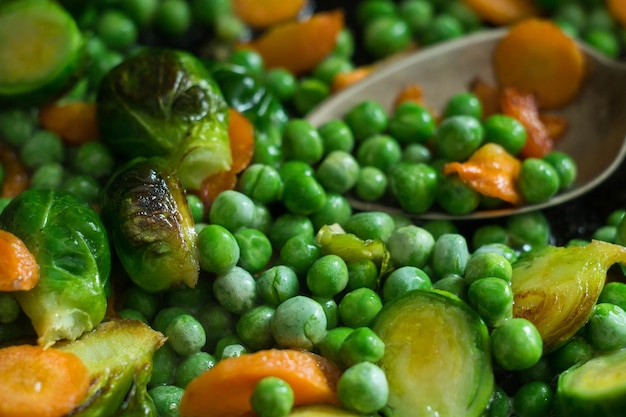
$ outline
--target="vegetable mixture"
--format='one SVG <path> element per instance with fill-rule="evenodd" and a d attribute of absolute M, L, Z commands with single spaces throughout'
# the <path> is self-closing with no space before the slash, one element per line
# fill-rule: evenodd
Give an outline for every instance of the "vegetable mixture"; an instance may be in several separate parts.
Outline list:
<path fill-rule="evenodd" d="M 491 222 L 420 221 L 408 216 L 438 209 L 453 214 L 543 202 L 576 183 L 576 160 L 554 148 L 569 122 L 549 111 L 572 102 L 585 81 L 585 61 L 573 37 L 618 60 L 626 49 L 626 2 L 607 0 L 366 0 L 341 4 L 295 0 L 7 0 L 0 5 L 0 416 L 289 417 L 465 417 L 621 416 L 626 405 L 626 203 L 594 212 L 595 220 L 572 222 L 568 210 L 589 213 L 581 199 L 558 212 L 530 212 Z M 347 113 L 317 127 L 306 121 L 306 114 L 330 95 L 367 77 L 388 59 L 474 32 L 506 25 L 509 30 L 494 52 L 495 86 L 478 79 L 437 110 L 423 100 L 420 85 L 407 85 L 389 111 L 373 100 L 356 103 Z M 347 195 L 367 201 L 394 200 L 408 215 L 352 210 Z M 608 200 L 602 188 L 592 199 Z"/>

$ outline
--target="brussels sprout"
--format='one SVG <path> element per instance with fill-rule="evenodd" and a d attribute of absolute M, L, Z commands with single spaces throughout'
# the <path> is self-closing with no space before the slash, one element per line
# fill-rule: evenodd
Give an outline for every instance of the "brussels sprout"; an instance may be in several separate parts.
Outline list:
<path fill-rule="evenodd" d="M 603 287 L 607 271 L 613 264 L 626 261 L 626 247 L 595 240 L 585 246 L 560 247 L 548 246 L 529 252 L 514 264 L 511 284 L 514 295 L 513 316 L 525 318 L 533 323 L 541 335 L 545 352 L 550 352 L 569 340 L 587 321 Z"/>
<path fill-rule="evenodd" d="M 155 417 L 156 413 L 153 402 L 146 389 L 151 376 L 151 362 L 153 354 L 165 341 L 165 336 L 139 321 L 120 319 L 102 323 L 90 332 L 73 342 L 62 342 L 54 346 L 61 350 L 73 353 L 81 359 L 89 371 L 91 384 L 84 400 L 69 415 L 76 417 L 105 417 L 112 416 Z"/>
<path fill-rule="evenodd" d="M 103 141 L 117 153 L 129 157 L 145 156 L 144 157 L 159 156 L 165 158 L 176 171 L 184 187 L 188 189 L 198 189 L 205 178 L 217 172 L 230 169 L 231 159 L 228 132 L 228 108 L 219 88 L 207 70 L 199 60 L 187 52 L 169 49 L 154 49 L 148 48 L 128 58 L 109 72 L 101 82 L 97 95 L 97 111 L 100 133 Z"/>
<path fill-rule="evenodd" d="M 487 327 L 474 310 L 458 298 L 442 291 L 416 289 L 385 304 L 371 326 L 385 344 L 385 352 L 378 364 L 385 371 L 389 385 L 389 396 L 388 405 L 398 417 L 412 417 L 418 415 L 432 415 L 477 417 L 482 415 L 489 403 L 494 387 L 494 375 L 492 371 Z"/>
<path fill-rule="evenodd" d="M 172 169 L 160 158 L 136 159 L 128 163 L 114 174 L 105 187 L 102 200 L 101 213 L 110 233 L 113 245 L 125 270 L 135 284 L 149 292 L 160 292 L 184 284 L 194 288 L 199 274 L 199 261 L 194 224 L 181 184 Z"/>
<path fill-rule="evenodd" d="M 20 237 L 35 257 L 40 269 L 40 280 L 37 286 L 30 291 L 14 293 L 19 303 L 32 322 L 38 336 L 38 343 L 45 346 L 52 345 L 56 340 L 67 339 L 74 340 L 86 331 L 91 330 L 103 320 L 106 310 L 106 288 L 111 267 L 111 258 L 107 234 L 99 216 L 86 202 L 73 194 L 54 190 L 32 189 L 24 192 L 13 199 L 0 215 L 0 228 L 11 232 Z"/>
<path fill-rule="evenodd" d="M 306 405 L 304 406 L 295 407 L 289 415 L 289 417 L 362 417 L 362 414 L 355 412 L 347 410 L 330 405 Z"/>

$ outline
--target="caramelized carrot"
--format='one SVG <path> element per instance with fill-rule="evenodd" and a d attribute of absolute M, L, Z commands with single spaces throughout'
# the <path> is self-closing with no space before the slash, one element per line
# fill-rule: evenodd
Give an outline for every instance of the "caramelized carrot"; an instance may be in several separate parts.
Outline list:
<path fill-rule="evenodd" d="M 98 139 L 99 136 L 97 124 L 96 109 L 96 104 L 91 102 L 69 102 L 62 104 L 53 104 L 39 109 L 39 119 L 41 126 L 45 129 L 55 133 L 61 137 L 66 143 L 75 145 Z"/>
<path fill-rule="evenodd" d="M 492 143 L 488 143 L 480 147 L 466 162 L 453 162 L 445 164 L 443 170 L 445 175 L 456 173 L 465 184 L 485 196 L 498 198 L 514 205 L 520 205 L 523 201 L 516 185 L 521 163 L 518 159 L 507 153 L 502 146 Z"/>
<path fill-rule="evenodd" d="M 613 18 L 623 26 L 626 27 L 626 3 L 622 0 L 607 0 L 606 4 L 609 11 Z"/>
<path fill-rule="evenodd" d="M 350 71 L 337 73 L 334 77 L 331 86 L 331 90 L 335 92 L 339 91 L 364 79 L 370 75 L 374 69 L 371 65 L 354 68 L 354 69 Z"/>
<path fill-rule="evenodd" d="M 496 25 L 508 25 L 524 19 L 538 15 L 539 11 L 532 0 L 462 0 L 464 4 L 474 11 L 483 21 Z"/>
<path fill-rule="evenodd" d="M 506 88 L 501 92 L 500 104 L 503 114 L 507 115 L 516 119 L 525 127 L 527 135 L 527 139 L 519 155 L 523 158 L 530 157 L 536 157 L 541 158 L 553 149 L 553 141 L 549 134 L 548 130 L 539 117 L 536 100 L 533 94 L 528 93 L 524 93 L 514 88 Z"/>
<path fill-rule="evenodd" d="M 585 75 L 585 60 L 583 54 L 574 41 L 555 24 L 549 21 L 540 19 L 528 19 L 514 25 L 498 43 L 494 51 L 494 71 L 500 87 L 513 87 L 535 94 L 540 108 L 554 108 L 565 104 L 574 98 L 580 89 Z"/>
<path fill-rule="evenodd" d="M 7 145 L 0 142 L 0 163 L 3 167 L 5 172 L 4 179 L 2 183 L 1 197 L 15 197 L 28 188 L 29 184 L 29 177 L 26 169 L 20 160 L 19 157 L 15 151 Z"/>
<path fill-rule="evenodd" d="M 237 182 L 237 174 L 231 170 L 226 171 L 220 171 L 204 179 L 201 184 L 200 188 L 196 193 L 203 203 L 206 214 L 207 213 L 216 197 L 223 191 L 234 189 Z"/>
<path fill-rule="evenodd" d="M 7 417 L 57 417 L 64 416 L 78 405 L 86 394 L 90 383 L 88 370 L 81 360 L 74 354 L 51 348 L 45 349 L 39 346 L 25 345 L 15 345 L 0 349 L 0 374 L 2 378 L 0 385 L 0 416 Z"/>
<path fill-rule="evenodd" d="M 499 112 L 499 93 L 498 89 L 479 78 L 477 78 L 470 83 L 470 91 L 478 98 L 481 103 L 484 119 Z"/>
<path fill-rule="evenodd" d="M 235 173 L 239 173 L 248 166 L 252 158 L 254 149 L 254 128 L 252 123 L 246 116 L 231 108 L 229 110 L 229 125 L 228 130 L 230 143 L 231 157 L 232 155 L 231 170 Z"/>
<path fill-rule="evenodd" d="M 325 358 L 306 351 L 270 349 L 223 360 L 191 382 L 187 387 L 180 403 L 179 411 L 182 417 L 227 417 L 240 416 L 251 412 L 250 398 L 256 384 L 263 378 L 269 376 L 279 377 L 289 383 L 294 393 L 294 405 L 319 404 L 338 404 L 336 393 L 336 383 L 339 377 L 339 370 Z"/>
<path fill-rule="evenodd" d="M 394 108 L 405 102 L 413 102 L 422 105 L 424 104 L 423 97 L 423 90 L 420 84 L 410 84 L 406 86 L 399 92 L 394 101 Z"/>
<path fill-rule="evenodd" d="M 232 5 L 235 13 L 244 23 L 253 28 L 265 28 L 289 20 L 295 19 L 305 4 L 307 0 L 232 0 Z"/>
<path fill-rule="evenodd" d="M 290 22 L 274 25 L 259 37 L 248 44 L 242 44 L 241 47 L 254 49 L 261 55 L 267 68 L 285 68 L 297 76 L 310 71 L 332 52 L 336 44 L 337 37 L 344 25 L 344 13 L 340 10 L 326 12 L 320 12 L 313 15 L 308 20 Z"/>
<path fill-rule="evenodd" d="M 32 289 L 39 281 L 39 267 L 34 256 L 19 237 L 7 231 L 0 230 L 0 291 L 26 291 Z"/>
<path fill-rule="evenodd" d="M 568 121 L 562 116 L 554 114 L 540 113 L 538 116 L 540 120 L 544 125 L 548 131 L 548 135 L 554 140 L 558 140 L 565 132 L 568 126 Z"/>

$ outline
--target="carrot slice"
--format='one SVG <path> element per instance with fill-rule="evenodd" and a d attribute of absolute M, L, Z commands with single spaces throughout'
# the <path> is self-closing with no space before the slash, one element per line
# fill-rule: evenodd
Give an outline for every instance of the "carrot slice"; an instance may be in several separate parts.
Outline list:
<path fill-rule="evenodd" d="M 241 47 L 254 49 L 262 56 L 266 68 L 284 68 L 296 75 L 300 75 L 310 71 L 332 52 L 336 44 L 337 37 L 344 25 L 344 15 L 342 10 L 315 13 L 308 20 L 290 22 L 274 25 L 258 38 L 249 43 L 240 45 Z"/>
<path fill-rule="evenodd" d="M 585 73 L 585 57 L 574 41 L 561 30 L 557 25 L 549 21 L 540 19 L 528 19 L 514 25 L 498 43 L 494 51 L 494 71 L 500 87 L 515 87 L 532 93 L 536 95 L 539 106 L 543 108 L 554 108 L 565 104 L 574 98 L 581 88 Z"/>
<path fill-rule="evenodd" d="M 204 179 L 201 184 L 200 188 L 197 192 L 198 196 L 203 203 L 206 214 L 207 214 L 214 200 L 221 192 L 234 189 L 237 182 L 237 174 L 231 170 L 226 171 L 220 171 Z"/>
<path fill-rule="evenodd" d="M 463 0 L 463 3 L 471 9 L 483 20 L 492 24 L 501 26 L 511 24 L 524 19 L 538 15 L 540 12 L 532 0 Z"/>
<path fill-rule="evenodd" d="M 492 143 L 488 143 L 480 147 L 466 162 L 452 162 L 444 165 L 443 171 L 446 176 L 457 172 L 460 179 L 467 185 L 478 192 L 489 197 L 495 197 L 515 205 L 523 204 L 522 197 L 516 186 L 521 164 L 519 160 L 508 153 L 502 146 Z"/>
<path fill-rule="evenodd" d="M 609 11 L 613 18 L 623 26 L 626 27 L 626 3 L 622 0 L 607 0 L 606 4 Z"/>
<path fill-rule="evenodd" d="M 18 154 L 11 148 L 7 145 L 0 142 L 0 164 L 4 167 L 5 175 L 2 184 L 1 196 L 10 198 L 18 195 L 29 187 L 29 178 L 27 170 L 20 160 Z"/>
<path fill-rule="evenodd" d="M 235 13 L 244 23 L 253 28 L 265 28 L 287 20 L 295 19 L 307 0 L 232 0 L 232 5 Z"/>
<path fill-rule="evenodd" d="M 81 360 L 74 354 L 51 348 L 45 349 L 39 346 L 25 345 L 15 345 L 0 349 L 0 374 L 2 378 L 0 385 L 0 415 L 4 417 L 61 417 L 76 407 L 85 396 L 90 383 L 88 370 Z"/>
<path fill-rule="evenodd" d="M 34 256 L 19 237 L 7 231 L 0 230 L 0 291 L 24 291 L 32 289 L 39 281 L 39 267 Z"/>
<path fill-rule="evenodd" d="M 348 72 L 340 72 L 335 75 L 332 82 L 331 86 L 331 90 L 335 92 L 339 91 L 364 79 L 370 75 L 373 71 L 374 67 L 370 65 L 358 67 Z"/>
<path fill-rule="evenodd" d="M 231 417 L 240 416 L 252 410 L 249 401 L 254 388 L 260 379 L 269 376 L 279 377 L 289 383 L 294 392 L 294 405 L 319 404 L 338 404 L 336 393 L 336 383 L 341 372 L 325 358 L 306 351 L 269 349 L 220 361 L 212 368 L 193 380 L 187 387 L 180 403 L 179 411 L 182 417 Z"/>
<path fill-rule="evenodd" d="M 91 102 L 68 102 L 61 104 L 56 103 L 39 109 L 39 119 L 41 126 L 45 129 L 55 133 L 67 143 L 75 145 L 84 143 L 90 141 L 97 140 L 99 136 L 97 124 L 96 109 L 96 104 Z"/>
<path fill-rule="evenodd" d="M 229 110 L 229 123 L 228 130 L 230 143 L 230 147 L 232 159 L 231 166 L 231 171 L 238 173 L 247 167 L 252 159 L 254 148 L 254 128 L 252 122 L 242 114 L 231 108 Z"/>
<path fill-rule="evenodd" d="M 558 139 L 564 134 L 568 127 L 568 121 L 562 116 L 555 114 L 541 113 L 538 115 L 539 119 L 546 128 L 549 136 L 554 140 Z"/>
<path fill-rule="evenodd" d="M 527 139 L 520 153 L 521 158 L 532 157 L 536 157 L 541 158 L 553 149 L 553 142 L 548 130 L 539 117 L 536 100 L 533 94 L 528 93 L 524 93 L 514 88 L 506 88 L 501 92 L 500 103 L 502 113 L 516 119 L 525 127 L 527 135 Z"/>
<path fill-rule="evenodd" d="M 420 84 L 410 84 L 406 86 L 399 92 L 394 100 L 394 108 L 405 102 L 413 102 L 417 104 L 424 105 L 423 94 L 423 90 Z"/>
<path fill-rule="evenodd" d="M 500 93 L 496 87 L 491 85 L 479 78 L 477 78 L 470 83 L 470 92 L 474 94 L 479 100 L 481 104 L 483 112 L 483 118 L 486 118 L 499 112 L 499 97 Z"/>

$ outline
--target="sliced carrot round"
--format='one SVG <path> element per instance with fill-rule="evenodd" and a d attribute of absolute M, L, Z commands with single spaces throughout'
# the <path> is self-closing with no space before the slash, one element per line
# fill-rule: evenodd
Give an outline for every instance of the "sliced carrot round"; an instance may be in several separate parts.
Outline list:
<path fill-rule="evenodd" d="M 288 20 L 295 19 L 307 1 L 304 0 L 233 0 L 232 3 L 235 14 L 245 23 L 254 28 L 266 28 L 275 24 Z"/>
<path fill-rule="evenodd" d="M 626 27 L 626 2 L 623 0 L 607 0 L 607 8 L 614 19 L 618 22 L 623 26 Z"/>
<path fill-rule="evenodd" d="M 0 142 L 0 163 L 3 167 L 5 172 L 4 180 L 2 182 L 1 197 L 15 197 L 28 188 L 29 184 L 29 177 L 26 168 L 21 161 L 17 153 L 9 146 Z"/>
<path fill-rule="evenodd" d="M 508 25 L 530 17 L 536 16 L 540 13 L 533 0 L 463 0 L 463 3 L 475 12 L 482 20 L 495 25 Z"/>
<path fill-rule="evenodd" d="M 7 231 L 0 230 L 0 291 L 23 291 L 32 289 L 39 281 L 39 267 L 34 256 L 19 237 Z"/>
<path fill-rule="evenodd" d="M 231 108 L 229 110 L 229 124 L 228 129 L 231 154 L 232 155 L 231 170 L 236 173 L 240 172 L 248 166 L 253 156 L 254 148 L 254 128 L 252 122 L 246 116 Z"/>
<path fill-rule="evenodd" d="M 90 383 L 88 370 L 81 360 L 74 354 L 51 348 L 46 349 L 40 346 L 24 345 L 17 345 L 0 349 L 0 374 L 2 378 L 0 385 L 0 416 L 7 417 L 60 417 L 74 409 L 83 399 L 88 389 Z"/>
<path fill-rule="evenodd" d="M 497 44 L 494 53 L 494 71 L 500 87 L 514 87 L 526 92 L 533 93 L 536 97 L 541 108 L 554 108 L 565 104 L 574 98 L 580 89 L 585 75 L 585 57 L 574 41 L 569 37 L 555 24 L 549 21 L 541 19 L 528 19 L 514 25 L 502 39 Z"/>
<path fill-rule="evenodd" d="M 224 359 L 195 379 L 188 385 L 180 402 L 179 411 L 182 417 L 230 417 L 241 416 L 251 412 L 250 397 L 258 381 L 267 376 L 279 377 L 289 383 L 294 392 L 294 406 L 312 404 L 338 404 L 336 393 L 336 383 L 339 377 L 339 370 L 325 358 L 306 351 L 269 349 L 233 358 Z"/>
<path fill-rule="evenodd" d="M 53 104 L 39 109 L 39 119 L 41 126 L 45 129 L 55 133 L 65 141 L 66 143 L 76 145 L 90 141 L 97 140 L 99 136 L 96 112 L 96 104 L 92 102 L 70 102 L 61 104 Z"/>

